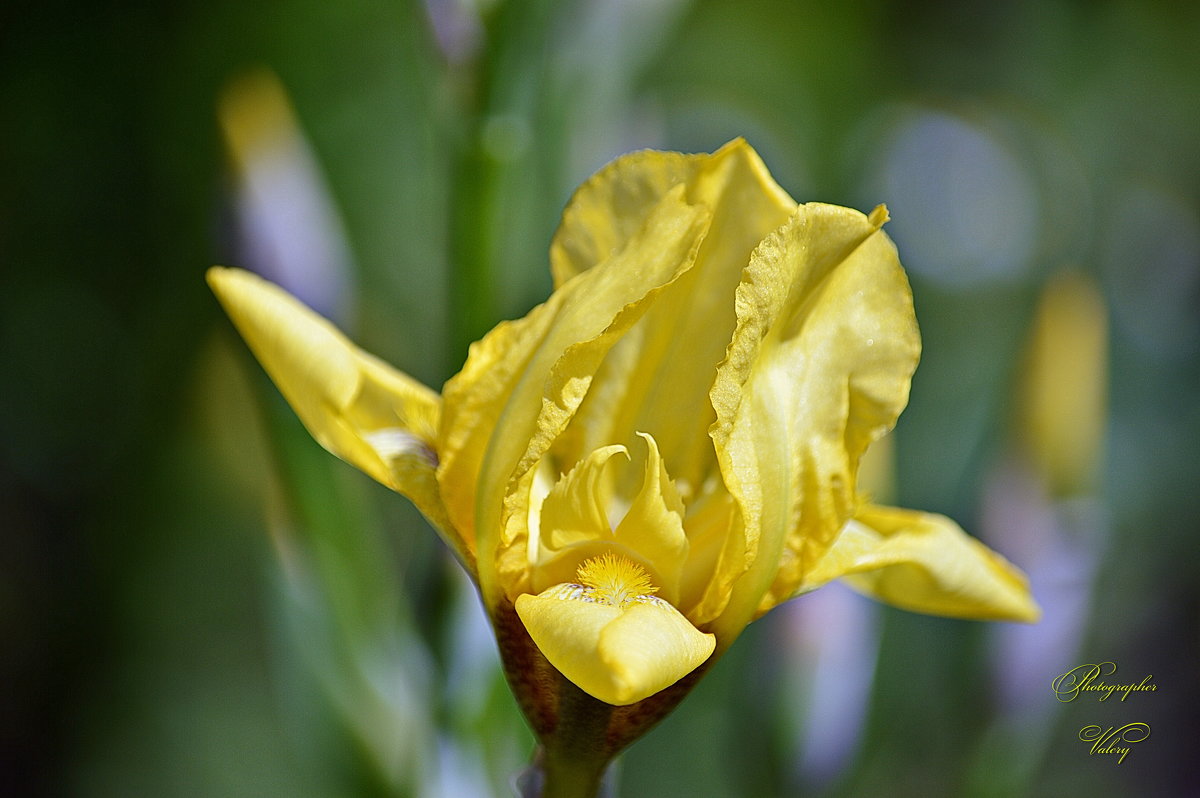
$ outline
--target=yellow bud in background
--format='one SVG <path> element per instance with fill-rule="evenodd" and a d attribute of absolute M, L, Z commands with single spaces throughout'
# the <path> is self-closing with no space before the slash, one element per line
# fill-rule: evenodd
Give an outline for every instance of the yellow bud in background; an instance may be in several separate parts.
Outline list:
<path fill-rule="evenodd" d="M 1069 271 L 1052 278 L 1043 291 L 1032 327 L 1020 389 L 1018 432 L 1028 455 L 1052 494 L 1059 496 L 1087 492 L 1094 486 L 1102 460 L 1107 398 L 1107 310 L 1094 280 L 1081 272 Z"/>

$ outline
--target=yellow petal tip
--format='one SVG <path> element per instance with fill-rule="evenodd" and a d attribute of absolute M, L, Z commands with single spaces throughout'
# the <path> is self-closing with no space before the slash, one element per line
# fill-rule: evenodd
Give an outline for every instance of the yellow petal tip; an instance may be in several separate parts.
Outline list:
<path fill-rule="evenodd" d="M 227 267 L 218 265 L 213 265 L 205 273 L 207 283 L 214 292 L 218 292 L 225 281 L 229 273 L 236 270 Z"/>
<path fill-rule="evenodd" d="M 1042 613 L 1031 595 L 1026 576 L 1003 557 L 964 533 L 956 523 L 942 515 L 894 508 L 867 505 L 860 508 L 854 520 L 849 523 L 833 546 L 807 577 L 809 590 L 839 576 L 856 590 L 907 610 L 967 619 L 1035 623 Z"/>

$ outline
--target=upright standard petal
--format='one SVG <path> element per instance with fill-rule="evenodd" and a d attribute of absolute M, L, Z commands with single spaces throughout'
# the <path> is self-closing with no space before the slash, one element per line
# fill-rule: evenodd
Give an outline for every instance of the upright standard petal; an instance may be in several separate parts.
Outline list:
<path fill-rule="evenodd" d="M 940 515 L 887 507 L 865 506 L 850 521 L 826 554 L 806 576 L 799 592 L 808 592 L 838 577 L 855 589 L 900 608 L 930 614 L 986 620 L 1035 622 L 1041 613 L 1030 595 L 1026 578 L 1005 559 L 964 533 L 954 521 Z"/>
<path fill-rule="evenodd" d="M 522 320 L 497 329 L 472 349 L 467 367 L 446 386 L 446 416 L 439 435 L 443 460 L 438 476 L 447 505 L 461 514 L 465 502 L 474 507 L 473 531 L 480 563 L 479 580 L 485 603 L 491 606 L 499 599 L 498 570 L 510 574 L 504 586 L 512 599 L 525 587 L 517 583 L 528 571 L 519 536 L 524 535 L 533 469 L 578 408 L 605 353 L 647 309 L 667 285 L 691 268 L 711 217 L 705 208 L 686 203 L 683 190 L 674 190 L 661 199 L 623 249 L 558 289 L 549 301 Z"/>
<path fill-rule="evenodd" d="M 737 292 L 738 325 L 710 394 L 718 418 L 711 433 L 725 482 L 740 508 L 751 568 L 736 581 L 729 603 L 714 625 L 724 646 L 751 620 L 792 595 L 806 570 L 813 567 L 855 509 L 857 460 L 870 443 L 891 428 L 907 401 L 910 379 L 919 355 L 919 340 L 908 284 L 890 240 L 879 229 L 888 217 L 882 206 L 868 216 L 849 209 L 819 204 L 804 205 L 755 251 Z M 743 568 L 734 549 L 723 552 L 718 570 Z"/>
<path fill-rule="evenodd" d="M 550 251 L 556 282 L 592 268 L 608 252 L 623 245 L 649 207 L 673 188 L 681 187 L 688 202 L 709 208 L 713 219 L 691 270 L 668 288 L 650 310 L 607 354 L 562 446 L 569 459 L 611 442 L 634 446 L 637 431 L 653 434 L 673 476 L 689 488 L 701 485 L 717 468 L 707 430 L 715 419 L 707 396 L 717 365 L 723 357 L 736 323 L 733 294 L 754 248 L 789 217 L 797 204 L 773 181 L 755 151 L 738 138 L 711 155 L 641 152 L 620 157 L 583 185 L 570 201 Z"/>
<path fill-rule="evenodd" d="M 279 287 L 249 272 L 216 266 L 208 271 L 208 282 L 247 344 L 315 439 L 325 448 L 389 487 L 409 497 L 440 532 L 467 567 L 474 571 L 474 560 L 469 543 L 458 536 L 446 513 L 436 484 L 436 432 L 442 405 L 438 394 L 351 344 L 340 331 Z"/>
<path fill-rule="evenodd" d="M 775 182 L 753 148 L 739 137 L 713 153 L 688 154 L 647 150 L 622 155 L 603 167 L 576 190 L 563 212 L 562 220 L 551 244 L 551 269 L 556 289 L 576 275 L 604 261 L 612 252 L 619 251 L 639 230 L 642 220 L 666 194 L 680 184 L 688 187 L 688 200 L 705 203 L 716 212 L 717 205 L 729 203 L 730 223 L 746 228 L 758 225 L 757 216 L 773 213 L 789 214 L 797 203 Z M 776 226 L 777 222 L 752 241 L 751 247 Z M 740 235 L 723 246 L 737 245 Z"/>

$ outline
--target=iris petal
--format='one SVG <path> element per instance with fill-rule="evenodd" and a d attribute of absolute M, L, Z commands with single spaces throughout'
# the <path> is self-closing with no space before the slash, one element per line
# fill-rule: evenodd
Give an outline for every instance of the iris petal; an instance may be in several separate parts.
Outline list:
<path fill-rule="evenodd" d="M 688 201 L 703 203 L 716 211 L 718 204 L 729 203 L 727 225 L 741 229 L 723 237 L 726 247 L 744 239 L 750 240 L 746 252 L 788 216 L 796 204 L 770 175 L 755 151 L 742 138 L 734 139 L 715 153 L 687 154 L 649 150 L 637 151 L 618 157 L 583 183 L 571 197 L 551 245 L 551 267 L 556 289 L 576 275 L 604 261 L 611 252 L 620 250 L 637 233 L 643 219 L 668 192 L 680 185 L 688 186 Z M 754 230 L 764 215 L 780 217 L 760 232 Z"/>
<path fill-rule="evenodd" d="M 1029 594 L 1027 579 L 1005 559 L 963 532 L 955 522 L 941 515 L 887 507 L 868 506 L 861 508 L 824 557 L 807 576 L 800 592 L 808 592 L 838 577 L 863 593 L 901 608 L 931 614 L 989 620 L 1034 622 L 1041 614 Z"/>
<path fill-rule="evenodd" d="M 636 220 L 672 188 L 681 188 L 687 201 L 710 209 L 713 220 L 696 257 L 695 266 L 668 288 L 643 318 L 616 344 L 599 367 L 585 401 L 561 445 L 570 460 L 607 443 L 621 443 L 633 448 L 637 431 L 653 434 L 673 476 L 692 486 L 698 485 L 716 471 L 716 461 L 707 432 L 715 417 L 707 395 L 718 363 L 724 356 L 736 323 L 733 294 L 756 245 L 788 219 L 796 204 L 773 180 L 753 149 L 738 138 L 711 155 L 641 152 L 619 158 L 582 186 L 569 203 L 551 249 L 556 281 L 589 270 L 611 249 L 628 239 Z"/>
<path fill-rule="evenodd" d="M 711 432 L 726 484 L 737 501 L 745 527 L 745 550 L 754 563 L 735 585 L 733 597 L 716 623 L 725 644 L 753 618 L 791 595 L 807 570 L 817 561 L 854 510 L 857 461 L 869 443 L 888 431 L 908 400 L 909 381 L 919 354 L 919 340 L 908 285 L 890 240 L 878 230 L 888 217 L 881 207 L 868 216 L 849 209 L 815 203 L 801 206 L 787 223 L 758 246 L 737 291 L 738 326 L 710 394 L 718 420 Z M 718 570 L 746 568 L 740 550 L 726 549 Z"/>
<path fill-rule="evenodd" d="M 659 600 L 633 601 L 623 608 L 604 603 L 563 597 L 570 587 L 561 584 L 538 595 L 524 594 L 517 599 L 516 610 L 534 642 L 550 662 L 568 679 L 595 698 L 619 706 L 635 703 L 671 685 L 703 663 L 713 653 L 715 642 L 712 635 L 701 633 L 669 603 Z"/>
<path fill-rule="evenodd" d="M 459 535 L 448 518 L 436 482 L 436 434 L 442 403 L 437 393 L 351 344 L 339 330 L 279 287 L 243 270 L 215 267 L 207 273 L 208 282 L 246 342 L 315 439 L 328 450 L 389 487 L 409 497 L 441 533 L 467 566 L 474 569 L 471 545 Z"/>
<path fill-rule="evenodd" d="M 467 506 L 475 508 L 473 528 L 480 563 L 479 580 L 485 603 L 493 604 L 501 588 L 498 573 L 517 578 L 525 571 L 524 558 L 513 550 L 524 534 L 533 469 L 576 411 L 604 354 L 653 303 L 664 286 L 691 268 L 710 219 L 706 209 L 685 203 L 681 189 L 664 196 L 625 248 L 556 291 L 552 298 L 523 321 L 488 335 L 472 352 L 466 368 L 446 387 L 445 400 L 450 411 L 439 438 L 447 453 L 437 475 L 447 504 L 460 513 Z"/>

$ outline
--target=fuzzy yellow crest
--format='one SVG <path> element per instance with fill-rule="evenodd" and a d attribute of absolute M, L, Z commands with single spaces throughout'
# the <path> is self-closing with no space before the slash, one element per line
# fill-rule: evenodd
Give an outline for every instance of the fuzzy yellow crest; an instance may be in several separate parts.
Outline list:
<path fill-rule="evenodd" d="M 577 570 L 577 578 L 580 584 L 592 589 L 588 592 L 589 599 L 622 608 L 642 596 L 649 596 L 658 591 L 643 568 L 624 557 L 607 552 L 599 556 L 589 559 L 582 563 Z"/>

